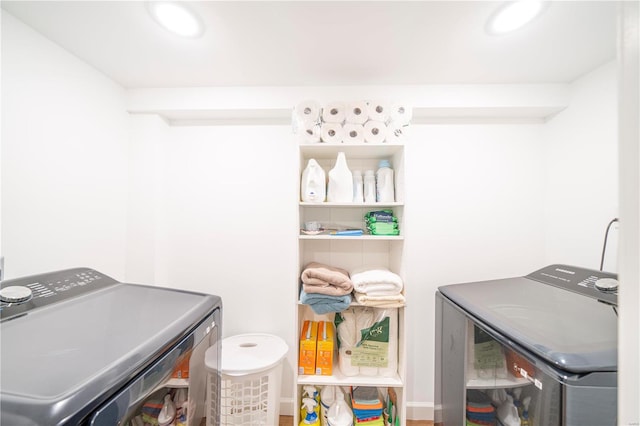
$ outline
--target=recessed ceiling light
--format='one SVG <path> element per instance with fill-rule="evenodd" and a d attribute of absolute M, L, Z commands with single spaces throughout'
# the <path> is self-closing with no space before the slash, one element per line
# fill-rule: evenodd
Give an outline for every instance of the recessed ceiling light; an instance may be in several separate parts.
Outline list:
<path fill-rule="evenodd" d="M 548 2 L 536 0 L 519 0 L 509 2 L 500 7 L 491 17 L 487 23 L 486 30 L 489 34 L 502 34 L 514 31 L 522 27 L 531 21 L 543 11 L 546 7 Z"/>
<path fill-rule="evenodd" d="M 166 29 L 178 35 L 185 37 L 199 37 L 204 31 L 204 26 L 198 16 L 190 10 L 187 6 L 180 2 L 166 1 L 151 1 L 147 3 L 149 12 L 156 21 Z"/>

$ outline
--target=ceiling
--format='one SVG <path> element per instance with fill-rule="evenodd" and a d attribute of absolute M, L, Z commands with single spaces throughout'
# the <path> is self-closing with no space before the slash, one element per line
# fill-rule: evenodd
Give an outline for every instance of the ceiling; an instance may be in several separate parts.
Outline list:
<path fill-rule="evenodd" d="M 167 32 L 152 20 L 143 1 L 2 1 L 2 8 L 62 47 L 93 66 L 126 88 L 228 86 L 420 85 L 427 84 L 562 83 L 569 82 L 616 57 L 616 1 L 553 1 L 544 13 L 528 26 L 509 35 L 493 36 L 484 32 L 485 20 L 504 2 L 486 1 L 256 1 L 192 1 L 188 5 L 201 16 L 206 26 L 205 34 L 199 39 L 184 39 Z"/>

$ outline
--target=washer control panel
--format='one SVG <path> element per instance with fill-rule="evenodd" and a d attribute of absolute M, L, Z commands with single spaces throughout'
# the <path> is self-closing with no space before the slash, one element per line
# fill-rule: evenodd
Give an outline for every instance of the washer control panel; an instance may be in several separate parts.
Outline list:
<path fill-rule="evenodd" d="M 90 268 L 75 268 L 9 280 L 0 282 L 0 318 L 3 320 L 23 314 L 33 309 L 51 304 L 97 290 L 118 283 L 116 280 Z"/>
<path fill-rule="evenodd" d="M 567 265 L 558 264 L 545 267 L 528 275 L 527 277 L 534 280 L 559 287 L 591 297 L 610 304 L 617 305 L 617 299 L 618 283 L 616 274 L 606 272 L 587 269 Z"/>

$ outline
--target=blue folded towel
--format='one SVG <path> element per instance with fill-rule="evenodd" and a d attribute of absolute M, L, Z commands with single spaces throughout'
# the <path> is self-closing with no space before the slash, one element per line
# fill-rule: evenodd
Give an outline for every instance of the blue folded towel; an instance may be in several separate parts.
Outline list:
<path fill-rule="evenodd" d="M 301 303 L 310 305 L 310 306 L 316 314 L 325 314 L 331 312 L 340 312 L 348 308 L 351 302 L 351 294 L 339 296 L 334 296 L 317 293 L 307 293 L 301 288 L 300 299 Z"/>

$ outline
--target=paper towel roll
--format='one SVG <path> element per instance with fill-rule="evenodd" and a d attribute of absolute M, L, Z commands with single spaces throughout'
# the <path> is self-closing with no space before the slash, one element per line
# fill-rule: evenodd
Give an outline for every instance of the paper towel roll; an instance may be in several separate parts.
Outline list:
<path fill-rule="evenodd" d="M 381 143 L 385 142 L 387 129 L 385 124 L 382 122 L 370 120 L 364 124 L 364 138 L 365 142 L 370 143 Z"/>
<path fill-rule="evenodd" d="M 346 108 L 345 121 L 348 123 L 359 124 L 363 124 L 369 119 L 368 114 L 368 108 L 366 102 L 362 101 L 363 102 L 354 102 L 347 104 Z"/>
<path fill-rule="evenodd" d="M 322 123 L 321 128 L 321 138 L 322 142 L 338 144 L 343 142 L 344 131 L 342 125 L 338 123 Z"/>
<path fill-rule="evenodd" d="M 343 139 L 343 143 L 364 143 L 364 127 L 360 124 L 346 123 L 343 127 L 344 134 Z"/>
<path fill-rule="evenodd" d="M 409 125 L 411 121 L 412 117 L 412 108 L 403 104 L 398 104 L 396 103 L 391 106 L 389 110 L 389 121 L 396 124 L 401 125 Z"/>
<path fill-rule="evenodd" d="M 315 122 L 302 122 L 300 125 L 296 134 L 299 143 L 319 143 L 321 140 L 321 130 L 320 125 Z"/>
<path fill-rule="evenodd" d="M 343 123 L 345 119 L 346 112 L 344 103 L 338 102 L 333 102 L 326 105 L 322 110 L 322 121 L 326 123 Z"/>
<path fill-rule="evenodd" d="M 341 346 L 338 354 L 339 364 L 339 368 L 343 375 L 351 377 L 352 376 L 356 376 L 360 374 L 360 368 L 356 366 L 351 366 L 351 347 L 343 347 Z"/>
<path fill-rule="evenodd" d="M 369 120 L 377 121 L 381 122 L 386 123 L 389 116 L 388 106 L 384 102 L 370 101 L 367 104 L 367 112 Z"/>
<path fill-rule="evenodd" d="M 294 111 L 294 115 L 295 119 L 297 119 L 299 123 L 308 122 L 318 122 L 320 118 L 321 107 L 319 102 L 312 100 L 308 100 L 301 102 L 295 106 Z"/>
<path fill-rule="evenodd" d="M 378 317 L 386 314 L 389 318 L 389 334 L 388 357 L 388 366 L 385 368 L 379 368 L 378 375 L 385 377 L 393 377 L 397 374 L 398 352 L 398 310 L 395 308 L 390 308 L 380 309 L 376 308 L 376 317 Z"/>

